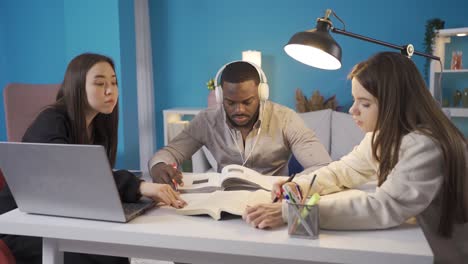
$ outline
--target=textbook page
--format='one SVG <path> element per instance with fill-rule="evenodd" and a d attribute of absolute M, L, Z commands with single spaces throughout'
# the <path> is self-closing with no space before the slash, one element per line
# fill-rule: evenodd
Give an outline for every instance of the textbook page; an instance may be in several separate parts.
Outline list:
<path fill-rule="evenodd" d="M 263 175 L 252 169 L 238 165 L 233 164 L 227 166 L 223 168 L 221 175 L 221 181 L 220 185 L 227 191 L 242 190 L 249 190 L 253 191 L 255 190 L 262 189 L 267 191 L 271 191 L 275 182 L 281 179 L 280 177 L 276 176 L 271 176 Z"/>
<path fill-rule="evenodd" d="M 208 193 L 224 189 L 220 185 L 220 179 L 221 173 L 212 172 L 208 173 L 184 173 L 183 178 L 184 186 L 178 186 L 178 190 L 182 193 Z"/>
<path fill-rule="evenodd" d="M 254 192 L 242 190 L 243 191 L 217 191 L 210 193 L 191 193 L 181 194 L 181 198 L 187 202 L 187 206 L 180 209 L 176 209 L 176 214 L 187 215 L 200 215 L 207 214 L 216 220 L 220 220 L 222 211 L 235 215 L 242 215 L 248 205 L 251 206 L 262 203 L 271 203 L 271 195 L 269 191 L 259 190 Z"/>
<path fill-rule="evenodd" d="M 284 180 L 288 177 L 272 176 L 263 175 L 251 169 L 238 165 L 233 164 L 224 167 L 221 173 L 212 172 L 208 173 L 185 173 L 183 177 L 184 185 L 179 187 L 179 191 L 182 193 L 202 193 L 211 192 L 219 190 L 250 190 L 252 191 L 260 189 L 271 191 L 274 183 L 282 179 Z"/>

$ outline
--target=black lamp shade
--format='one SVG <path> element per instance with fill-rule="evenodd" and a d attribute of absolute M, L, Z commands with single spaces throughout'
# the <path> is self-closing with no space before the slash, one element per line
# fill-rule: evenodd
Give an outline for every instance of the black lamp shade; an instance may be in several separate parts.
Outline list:
<path fill-rule="evenodd" d="M 335 40 L 329 35 L 330 24 L 319 20 L 315 29 L 309 31 L 299 32 L 292 36 L 287 45 L 285 45 L 284 49 L 287 54 L 293 58 L 307 65 L 323 69 L 333 70 L 341 68 L 341 59 L 342 53 L 341 48 Z"/>

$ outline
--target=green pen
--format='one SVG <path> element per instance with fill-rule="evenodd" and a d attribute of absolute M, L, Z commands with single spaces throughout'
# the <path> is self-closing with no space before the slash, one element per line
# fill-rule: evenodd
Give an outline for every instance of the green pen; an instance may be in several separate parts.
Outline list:
<path fill-rule="evenodd" d="M 303 206 L 305 206 L 301 213 L 301 218 L 304 219 L 309 213 L 308 207 L 316 205 L 319 201 L 320 199 L 320 195 L 318 193 L 314 193 L 309 199 L 305 205 Z"/>

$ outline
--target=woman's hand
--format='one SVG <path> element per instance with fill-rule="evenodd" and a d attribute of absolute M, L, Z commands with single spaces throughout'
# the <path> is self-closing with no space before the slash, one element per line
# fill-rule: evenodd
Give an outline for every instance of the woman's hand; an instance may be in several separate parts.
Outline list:
<path fill-rule="evenodd" d="M 273 201 L 276 197 L 277 198 L 279 199 L 276 201 L 281 201 L 283 198 L 283 185 L 288 185 L 292 191 L 296 194 L 297 197 L 300 197 L 299 189 L 297 189 L 301 187 L 296 184 L 297 183 L 291 182 L 286 182 L 286 180 L 281 180 L 274 183 L 271 194 Z M 304 193 L 302 190 L 300 191 L 303 193 Z"/>
<path fill-rule="evenodd" d="M 269 228 L 275 228 L 285 224 L 282 217 L 282 203 L 272 203 L 270 204 L 261 204 L 253 206 L 248 206 L 245 211 L 242 217 L 246 222 L 256 228 L 264 229 Z"/>
<path fill-rule="evenodd" d="M 148 197 L 158 202 L 162 202 L 173 207 L 178 208 L 183 208 L 187 204 L 184 200 L 180 198 L 180 194 L 172 189 L 172 187 L 167 184 L 161 184 L 145 182 L 141 182 L 140 187 L 140 192 L 143 196 Z"/>

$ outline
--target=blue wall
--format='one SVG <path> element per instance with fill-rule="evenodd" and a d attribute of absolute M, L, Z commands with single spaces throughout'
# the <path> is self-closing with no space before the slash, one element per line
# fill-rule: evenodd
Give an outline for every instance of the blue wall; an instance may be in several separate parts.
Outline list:
<path fill-rule="evenodd" d="M 294 93 L 296 88 L 300 88 L 309 97 L 316 88 L 326 97 L 336 94 L 340 105 L 347 111 L 351 104 L 350 83 L 345 78 L 353 65 L 379 51 L 390 50 L 384 47 L 335 34 L 333 36 L 343 49 L 343 67 L 336 71 L 326 71 L 306 66 L 294 60 L 285 54 L 283 47 L 294 33 L 314 28 L 316 18 L 323 16 L 326 9 L 331 7 L 346 23 L 346 30 L 400 45 L 412 43 L 418 51 L 422 51 L 426 20 L 438 17 L 446 21 L 446 28 L 463 27 L 468 26 L 468 18 L 466 14 L 468 2 L 454 0 L 431 2 L 421 0 L 411 1 L 397 0 L 390 2 L 368 0 L 358 1 L 321 1 L 299 0 L 290 1 L 248 0 L 228 1 L 206 0 L 191 1 L 181 0 L 150 1 L 155 89 L 155 95 L 158 135 L 162 135 L 162 109 L 176 107 L 205 107 L 208 91 L 205 84 L 222 65 L 230 61 L 241 59 L 242 50 L 258 50 L 262 52 L 262 67 L 267 75 L 271 89 L 270 99 L 292 108 L 295 106 Z M 420 57 L 414 57 L 414 61 L 422 71 L 425 60 Z M 341 28 L 338 20 L 333 19 L 336 27 Z M 158 146 L 162 146 L 162 137 L 158 137 Z"/>
<path fill-rule="evenodd" d="M 120 167 L 138 169 L 140 165 L 139 158 L 138 116 L 137 97 L 136 68 L 136 54 L 134 12 L 134 5 L 133 0 L 119 0 L 119 5 L 120 49 L 121 71 L 119 87 L 120 87 L 120 125 L 123 131 L 119 136 L 120 145 L 124 146 L 121 150 L 122 162 Z"/>
<path fill-rule="evenodd" d="M 71 59 L 82 52 L 95 52 L 107 55 L 114 59 L 120 86 L 119 110 L 121 114 L 119 129 L 119 139 L 117 163 L 116 167 L 123 167 L 131 169 L 139 169 L 138 132 L 135 128 L 135 119 L 137 121 L 136 102 L 134 48 L 134 38 L 133 15 L 133 0 L 102 0 L 98 1 L 88 0 L 79 1 L 69 0 L 45 0 L 41 1 L 13 0 L 2 0 L 0 7 L 0 40 L 4 40 L 0 45 L 0 69 L 7 68 L 6 74 L 0 74 L 0 88 L 2 92 L 6 83 L 11 82 L 38 83 L 61 83 L 66 66 Z M 0 140 L 6 140 L 6 134 L 4 126 L 3 99 L 3 93 L 1 99 Z"/>
<path fill-rule="evenodd" d="M 6 52 L 2 52 L 6 50 L 6 25 L 4 16 L 0 16 L 0 98 L 2 98 L 3 88 L 8 81 L 8 69 L 6 59 Z M 4 111 L 3 100 L 0 100 L 0 141 L 5 140 L 6 138 L 6 132 L 4 116 L 5 115 Z M 5 10 L 5 2 L 0 1 L 0 10 Z"/>
<path fill-rule="evenodd" d="M 294 90 L 300 87 L 307 96 L 317 89 L 326 97 L 336 94 L 340 105 L 347 109 L 351 103 L 350 84 L 345 77 L 353 65 L 378 51 L 389 50 L 384 47 L 339 35 L 333 35 L 343 48 L 343 68 L 337 71 L 325 71 L 309 67 L 293 60 L 284 53 L 283 47 L 294 33 L 315 27 L 315 18 L 323 16 L 326 8 L 331 8 L 346 22 L 347 30 L 397 44 L 413 43 L 418 51 L 422 49 L 426 20 L 437 17 L 446 21 L 446 28 L 468 27 L 467 2 L 454 0 L 440 1 L 428 3 L 422 0 L 410 1 L 397 0 L 385 3 L 370 0 L 354 1 L 317 1 L 303 0 L 285 1 L 249 0 L 227 1 L 205 0 L 192 1 L 182 0 L 150 0 L 150 7 L 158 146 L 162 146 L 162 109 L 177 107 L 205 107 L 208 93 L 205 84 L 224 63 L 240 59 L 242 50 L 258 50 L 262 52 L 262 67 L 268 76 L 272 100 L 294 108 Z M 138 168 L 138 139 L 133 0 L 102 0 L 98 1 L 50 0 L 35 1 L 21 0 L 0 0 L 0 111 L 0 140 L 6 140 L 3 104 L 3 88 L 7 82 L 60 83 L 68 61 L 79 53 L 86 51 L 99 52 L 110 56 L 115 60 L 120 84 L 120 110 L 121 116 L 119 130 L 118 167 Z M 422 71 L 425 59 L 414 56 L 415 63 Z M 342 27 L 337 20 L 333 20 L 337 27 Z"/>
<path fill-rule="evenodd" d="M 6 136 L 3 101 L 3 89 L 8 82 L 45 83 L 58 83 L 62 78 L 66 63 L 63 57 L 65 53 L 63 36 L 64 32 L 63 19 L 63 3 L 59 0 L 51 0 L 42 2 L 38 1 L 16 0 L 2 0 L 0 3 L 0 37 L 0 62 L 0 140 L 6 140 Z"/>

